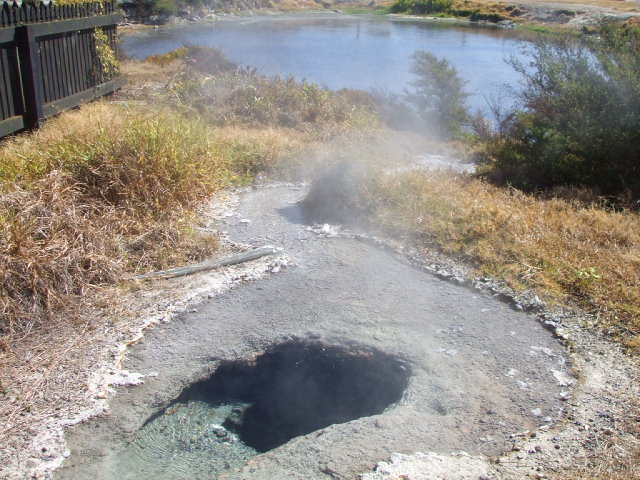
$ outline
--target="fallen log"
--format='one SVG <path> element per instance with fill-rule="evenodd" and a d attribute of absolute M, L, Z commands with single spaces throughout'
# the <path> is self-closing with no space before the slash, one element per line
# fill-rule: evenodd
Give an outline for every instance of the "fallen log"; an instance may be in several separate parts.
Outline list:
<path fill-rule="evenodd" d="M 149 273 L 133 277 L 137 280 L 142 280 L 154 278 L 172 278 L 184 276 L 225 266 L 237 264 L 257 259 L 265 256 L 274 254 L 281 251 L 272 246 L 264 246 L 253 250 L 242 252 L 226 257 L 218 259 L 166 270 Z"/>

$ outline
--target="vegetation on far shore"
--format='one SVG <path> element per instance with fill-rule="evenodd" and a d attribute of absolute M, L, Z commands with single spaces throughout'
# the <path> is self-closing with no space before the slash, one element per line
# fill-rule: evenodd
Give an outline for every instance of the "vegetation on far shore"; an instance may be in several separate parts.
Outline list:
<path fill-rule="evenodd" d="M 494 2 L 483 2 L 467 0 L 395 0 L 389 7 L 389 13 L 397 13 L 417 15 L 424 15 L 460 18 L 468 19 L 472 21 L 483 21 L 492 23 L 496 23 L 507 20 L 516 20 L 525 12 L 522 7 Z"/>

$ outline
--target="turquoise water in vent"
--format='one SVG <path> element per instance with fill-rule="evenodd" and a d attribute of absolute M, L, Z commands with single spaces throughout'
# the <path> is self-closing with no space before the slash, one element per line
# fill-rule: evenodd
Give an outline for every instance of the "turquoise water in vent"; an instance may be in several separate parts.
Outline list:
<path fill-rule="evenodd" d="M 240 441 L 237 436 L 222 426 L 226 419 L 247 408 L 250 404 L 216 404 L 200 401 L 190 401 L 186 403 L 174 404 L 139 430 L 131 444 L 117 455 L 117 464 L 113 466 L 111 477 L 121 480 L 139 480 L 143 479 L 166 480 L 177 480 L 214 479 L 223 471 L 243 466 L 247 461 L 258 453 Z"/>

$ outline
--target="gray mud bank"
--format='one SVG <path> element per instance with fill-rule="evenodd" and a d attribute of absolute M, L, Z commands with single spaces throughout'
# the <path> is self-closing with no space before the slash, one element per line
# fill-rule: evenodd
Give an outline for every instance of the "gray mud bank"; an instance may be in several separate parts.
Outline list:
<path fill-rule="evenodd" d="M 296 479 L 357 478 L 394 453 L 466 451 L 471 454 L 497 455 L 512 446 L 512 435 L 560 420 L 573 380 L 564 347 L 532 317 L 490 297 L 450 283 L 413 268 L 405 259 L 353 239 L 322 237 L 308 230 L 297 203 L 305 193 L 300 188 L 286 187 L 256 189 L 243 195 L 237 216 L 231 217 L 220 226 L 234 240 L 257 245 L 272 244 L 283 249 L 293 262 L 289 267 L 260 281 L 244 284 L 216 298 L 211 299 L 177 320 L 152 329 L 131 351 L 123 368 L 151 375 L 141 386 L 121 387 L 110 403 L 110 413 L 69 430 L 68 441 L 72 453 L 55 477 L 59 479 L 91 479 L 163 478 L 161 471 L 168 471 L 165 478 Z M 190 413 L 185 404 L 172 421 L 197 424 L 195 428 L 209 428 L 226 446 L 186 446 L 184 455 L 162 450 L 163 440 L 156 440 L 157 448 L 142 445 L 132 457 L 131 449 L 146 421 L 172 413 L 172 403 L 188 385 L 211 375 L 222 363 L 254 358 L 274 346 L 294 341 L 358 351 L 378 351 L 402 361 L 411 373 L 401 399 L 379 413 L 324 427 L 263 453 L 242 451 L 240 464 L 225 460 L 237 439 L 226 440 L 220 426 L 228 412 Z M 128 465 L 132 458 L 148 465 L 140 468 Z M 207 465 L 224 460 L 223 472 Z M 366 395 L 385 389 L 384 382 Z M 164 467 L 163 462 L 177 466 L 171 471 Z"/>

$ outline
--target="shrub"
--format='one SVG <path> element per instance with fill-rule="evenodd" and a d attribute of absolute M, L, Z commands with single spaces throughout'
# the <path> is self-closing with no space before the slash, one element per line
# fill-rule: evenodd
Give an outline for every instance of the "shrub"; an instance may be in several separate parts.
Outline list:
<path fill-rule="evenodd" d="M 292 77 L 281 77 L 267 78 L 248 71 L 236 70 L 212 77 L 184 76 L 171 88 L 170 99 L 178 106 L 184 109 L 194 111 L 216 125 L 245 125 L 253 127 L 279 127 L 294 128 L 307 132 L 313 131 L 321 135 L 336 132 L 352 127 L 365 127 L 375 125 L 377 116 L 372 99 L 364 92 L 349 90 L 334 92 L 305 81 L 298 82 Z"/>
<path fill-rule="evenodd" d="M 468 95 L 465 91 L 465 81 L 461 79 L 456 70 L 446 59 L 440 59 L 428 52 L 418 51 L 413 55 L 414 61 L 411 72 L 417 77 L 412 83 L 413 91 L 407 93 L 407 99 L 423 118 L 429 127 L 435 130 L 439 136 L 450 138 L 457 136 L 460 132 L 468 116 L 465 104 Z"/>
<path fill-rule="evenodd" d="M 175 15 L 178 11 L 178 5 L 176 0 L 156 0 L 153 6 L 153 12 L 158 15 L 163 16 L 168 16 Z"/>
<path fill-rule="evenodd" d="M 420 14 L 441 13 L 445 12 L 451 7 L 452 0 L 417 0 L 413 8 L 414 13 Z"/>
<path fill-rule="evenodd" d="M 626 197 L 637 200 L 640 194 L 640 30 L 607 22 L 602 24 L 599 37 L 579 40 L 567 37 L 556 43 L 537 43 L 531 51 L 532 61 L 530 65 L 511 60 L 512 64 L 525 80 L 522 96 L 523 109 L 517 112 L 501 134 L 496 134 L 486 142 L 481 159 L 490 178 L 528 190 L 545 189 L 558 185 L 583 185 L 597 188 L 606 196 Z"/>
<path fill-rule="evenodd" d="M 452 0 L 397 0 L 390 6 L 390 11 L 393 13 L 403 13 L 424 14 L 443 13 L 448 11 L 452 4 Z"/>
<path fill-rule="evenodd" d="M 164 54 L 151 55 L 145 58 L 145 61 L 162 67 L 169 65 L 176 61 L 184 61 L 188 56 L 190 51 L 188 47 L 184 46 Z"/>

